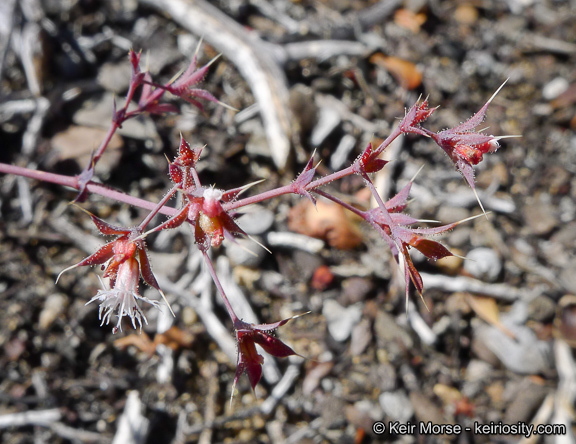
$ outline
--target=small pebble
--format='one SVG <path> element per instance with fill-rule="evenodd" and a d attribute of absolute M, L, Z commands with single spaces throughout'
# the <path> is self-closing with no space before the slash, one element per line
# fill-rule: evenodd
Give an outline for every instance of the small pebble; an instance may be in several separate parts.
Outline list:
<path fill-rule="evenodd" d="M 289 106 L 298 125 L 300 132 L 304 135 L 309 133 L 315 124 L 317 119 L 317 108 L 314 99 L 314 90 L 306 85 L 300 83 L 295 85 L 290 89 L 289 96 Z"/>
<path fill-rule="evenodd" d="M 319 291 L 323 291 L 330 287 L 334 280 L 334 274 L 331 272 L 329 267 L 325 265 L 321 265 L 315 269 L 311 279 L 310 285 L 314 290 Z"/>
<path fill-rule="evenodd" d="M 379 398 L 380 405 L 385 415 L 392 419 L 400 422 L 401 423 L 405 423 L 411 419 L 414 414 L 414 410 L 410 400 L 403 390 L 399 390 L 394 392 L 386 392 L 381 394 Z"/>
<path fill-rule="evenodd" d="M 352 356 L 360 356 L 372 341 L 373 335 L 372 337 L 371 326 L 369 319 L 363 319 L 353 328 L 351 336 L 350 352 Z"/>
<path fill-rule="evenodd" d="M 88 164 L 99 141 L 105 137 L 107 131 L 103 129 L 86 126 L 80 126 L 72 125 L 65 130 L 54 135 L 50 141 L 53 152 L 58 155 L 55 157 L 60 161 L 74 160 L 82 169 Z M 108 177 L 113 169 L 119 165 L 121 159 L 122 153 L 121 149 L 124 143 L 122 137 L 115 133 L 110 142 L 107 149 L 99 162 L 99 171 L 100 177 Z"/>
<path fill-rule="evenodd" d="M 363 301 L 367 298 L 368 294 L 374 289 L 374 285 L 372 280 L 361 277 L 352 277 L 342 281 L 342 289 L 343 291 L 339 301 L 343 305 L 348 305 Z"/>
<path fill-rule="evenodd" d="M 572 259 L 569 263 L 565 265 L 565 268 L 561 272 L 559 278 L 560 283 L 567 291 L 574 292 L 576 291 L 576 260 Z"/>
<path fill-rule="evenodd" d="M 378 342 L 379 346 L 386 348 L 389 354 L 391 359 L 402 352 L 402 350 L 411 349 L 414 344 L 412 339 L 408 332 L 398 324 L 396 319 L 391 315 L 383 310 L 379 310 L 375 319 L 374 329 Z"/>
<path fill-rule="evenodd" d="M 272 247 L 280 247 L 298 249 L 314 254 L 320 252 L 324 247 L 325 243 L 321 240 L 312 238 L 304 235 L 288 232 L 269 232 L 267 238 L 268 245 Z"/>
<path fill-rule="evenodd" d="M 533 234 L 538 235 L 543 235 L 547 234 L 560 224 L 556 214 L 556 209 L 548 203 L 537 200 L 523 207 L 523 217 L 526 224 Z"/>
<path fill-rule="evenodd" d="M 552 365 L 552 353 L 551 344 L 547 342 L 538 340 L 533 330 L 523 325 L 515 325 L 508 323 L 503 320 L 504 325 L 514 333 L 515 338 L 511 338 L 496 327 L 484 325 L 476 329 L 475 334 L 480 341 L 484 343 L 489 350 L 493 352 L 507 369 L 518 374 L 535 374 L 542 373 L 550 369 Z"/>
<path fill-rule="evenodd" d="M 64 313 L 67 304 L 67 300 L 65 296 L 61 294 L 56 293 L 51 295 L 47 298 L 39 317 L 39 326 L 41 330 L 45 330 L 49 328 L 58 317 L 59 316 Z"/>
<path fill-rule="evenodd" d="M 245 149 L 246 153 L 256 156 L 270 157 L 271 155 L 267 142 L 265 131 L 260 121 L 256 119 L 252 119 L 244 122 L 238 128 L 241 133 L 249 134 L 250 136 L 246 144 Z"/>
<path fill-rule="evenodd" d="M 241 215 L 236 221 L 239 226 L 249 235 L 261 235 L 268 231 L 272 226 L 274 222 L 274 212 L 259 206 Z"/>
<path fill-rule="evenodd" d="M 313 146 L 320 146 L 324 141 L 341 122 L 340 114 L 335 109 L 327 107 L 320 108 L 319 119 L 311 134 L 310 143 Z"/>
<path fill-rule="evenodd" d="M 104 63 L 99 70 L 97 78 L 98 83 L 108 91 L 120 94 L 128 89 L 130 83 L 131 73 L 131 66 L 123 60 L 121 63 Z"/>
<path fill-rule="evenodd" d="M 504 418 L 504 423 L 511 424 L 522 422 L 530 422 L 534 414 L 542 404 L 547 394 L 552 390 L 542 383 L 536 383 L 534 379 L 527 377 L 519 384 L 517 395 L 507 407 Z"/>
<path fill-rule="evenodd" d="M 355 325 L 359 322 L 362 316 L 362 304 L 356 304 L 345 308 L 333 300 L 329 299 L 324 302 L 322 313 L 325 318 L 326 318 L 328 330 L 332 337 L 339 342 L 344 342 L 349 338 Z"/>
<path fill-rule="evenodd" d="M 470 251 L 466 256 L 467 259 L 464 264 L 464 269 L 473 276 L 478 279 L 488 282 L 495 282 L 500 274 L 502 268 L 502 264 L 501 260 L 496 252 L 489 248 L 477 248 Z"/>
<path fill-rule="evenodd" d="M 530 318 L 539 322 L 546 322 L 551 320 L 554 316 L 556 312 L 556 303 L 550 298 L 544 295 L 540 295 L 536 297 L 536 298 L 529 302 L 528 309 L 529 307 L 529 316 Z"/>
<path fill-rule="evenodd" d="M 569 82 L 565 79 L 561 77 L 556 77 L 545 85 L 542 91 L 542 95 L 545 100 L 552 100 L 557 98 L 569 88 Z"/>

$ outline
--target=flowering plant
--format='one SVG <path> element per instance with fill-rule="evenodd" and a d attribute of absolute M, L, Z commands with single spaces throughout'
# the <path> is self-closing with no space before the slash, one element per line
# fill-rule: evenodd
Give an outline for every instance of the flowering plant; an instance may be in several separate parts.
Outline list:
<path fill-rule="evenodd" d="M 178 111 L 177 107 L 161 101 L 167 91 L 201 109 L 203 100 L 220 103 L 214 96 L 197 86 L 206 75 L 209 65 L 198 68 L 196 54 L 187 70 L 166 84 L 155 83 L 149 73 L 140 68 L 140 54 L 130 50 L 129 58 L 132 69 L 131 80 L 124 107 L 112 109 L 112 126 L 81 175 L 70 177 L 0 163 L 0 172 L 24 176 L 75 188 L 78 192 L 76 202 L 84 202 L 90 194 L 98 194 L 120 202 L 151 210 L 139 226 L 127 228 L 110 224 L 91 214 L 91 219 L 101 234 L 116 237 L 90 256 L 64 271 L 77 267 L 101 265 L 109 287 L 98 291 L 87 303 L 100 302 L 99 317 L 102 324 L 109 324 L 113 315 L 118 316 L 112 332 L 122 331 L 123 318 L 128 317 L 132 326 L 141 330 L 147 319 L 139 303 L 143 302 L 158 308 L 160 302 L 141 296 L 139 289 L 139 279 L 157 290 L 171 309 L 152 271 L 145 240 L 148 234 L 187 225 L 192 230 L 197 248 L 202 253 L 206 266 L 228 312 L 237 340 L 237 368 L 234 380 L 234 387 L 242 374 L 246 373 L 253 389 L 261 379 L 263 358 L 256 349 L 256 344 L 275 357 L 285 357 L 298 354 L 292 349 L 270 333 L 297 316 L 276 322 L 254 325 L 239 318 L 230 303 L 210 258 L 209 251 L 220 246 L 224 240 L 235 243 L 237 236 L 247 236 L 235 221 L 236 212 L 246 206 L 291 194 L 303 196 L 315 204 L 318 195 L 350 211 L 373 227 L 389 247 L 395 260 L 404 270 L 406 300 L 410 297 L 411 282 L 421 296 L 424 289 L 423 281 L 411 258 L 409 250 L 415 248 L 428 258 L 434 260 L 453 255 L 444 245 L 427 237 L 451 230 L 463 221 L 431 228 L 417 227 L 421 221 L 405 214 L 414 178 L 395 196 L 384 202 L 373 183 L 371 175 L 383 169 L 387 163 L 380 155 L 401 134 L 413 134 L 428 137 L 444 151 L 471 187 L 475 188 L 473 166 L 482 161 L 483 155 L 496 151 L 503 136 L 488 135 L 475 130 L 484 119 L 489 105 L 504 83 L 476 114 L 460 125 L 436 133 L 421 126 L 437 109 L 429 107 L 427 100 L 419 101 L 410 108 L 400 122 L 383 142 L 375 147 L 370 143 L 349 166 L 321 177 L 317 175 L 318 166 L 311 157 L 297 178 L 288 184 L 246 197 L 240 197 L 251 185 L 228 190 L 203 186 L 196 166 L 202 154 L 202 148 L 194 148 L 182 137 L 175 157 L 167 166 L 172 185 L 162 200 L 156 203 L 143 200 L 110 189 L 93 181 L 97 165 L 116 130 L 127 120 L 144 113 L 159 114 Z M 361 176 L 377 205 L 367 210 L 360 209 L 325 190 L 329 183 L 353 175 Z M 167 220 L 146 231 L 153 218 L 159 213 L 169 216 Z M 166 203 L 177 194 L 181 196 L 179 208 L 166 207 Z M 128 106 L 139 90 L 140 96 L 135 110 L 128 112 Z"/>

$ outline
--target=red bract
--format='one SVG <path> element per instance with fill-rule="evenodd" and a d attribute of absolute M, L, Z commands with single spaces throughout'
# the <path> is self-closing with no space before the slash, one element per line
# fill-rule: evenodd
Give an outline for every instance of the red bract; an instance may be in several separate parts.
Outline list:
<path fill-rule="evenodd" d="M 177 156 L 172 163 L 169 163 L 169 174 L 173 183 L 183 190 L 188 190 L 193 186 L 194 182 L 193 170 L 202 152 L 203 147 L 199 147 L 192 149 L 187 141 L 181 135 L 179 147 Z"/>
<path fill-rule="evenodd" d="M 411 228 L 410 226 L 421 221 L 400 212 L 405 209 L 413 180 L 411 180 L 399 193 L 384 204 L 372 184 L 368 181 L 369 186 L 378 203 L 378 207 L 364 213 L 364 217 L 382 236 L 388 244 L 396 262 L 400 265 L 400 253 L 404 260 L 404 270 L 406 285 L 406 300 L 408 299 L 411 280 L 421 296 L 424 289 L 422 279 L 414 265 L 409 253 L 410 248 L 415 248 L 430 259 L 436 260 L 453 255 L 450 251 L 440 243 L 426 238 L 425 235 L 436 235 L 452 229 L 463 221 L 432 228 Z"/>
<path fill-rule="evenodd" d="M 179 112 L 178 108 L 174 105 L 160 102 L 166 91 L 183 98 L 203 111 L 203 106 L 196 98 L 212 101 L 224 105 L 211 94 L 204 90 L 191 87 L 198 84 L 205 76 L 211 62 L 200 69 L 196 69 L 197 58 L 196 54 L 187 70 L 178 78 L 164 85 L 154 82 L 148 71 L 142 71 L 140 64 L 141 53 L 130 50 L 129 56 L 132 72 L 131 79 L 124 106 L 118 110 L 114 99 L 112 114 L 113 124 L 109 131 L 109 137 L 100 146 L 93 155 L 89 163 L 77 178 L 77 184 L 79 192 L 75 200 L 79 202 L 85 202 L 87 195 L 86 187 L 93 177 L 96 165 L 107 147 L 112 135 L 127 120 L 135 117 L 144 113 L 157 114 L 163 114 L 169 112 Z M 143 86 L 137 108 L 132 111 L 128 111 L 128 106 L 132 101 L 136 92 L 140 86 Z"/>
<path fill-rule="evenodd" d="M 196 244 L 200 250 L 204 252 L 208 250 L 211 246 L 215 247 L 220 246 L 224 238 L 235 242 L 234 235 L 245 235 L 245 232 L 237 225 L 232 216 L 225 211 L 222 207 L 221 201 L 224 197 L 224 191 L 213 188 L 205 188 L 201 187 L 186 197 L 190 201 L 174 216 L 150 232 L 159 231 L 163 229 L 168 229 L 175 228 L 187 221 L 193 226 Z"/>
<path fill-rule="evenodd" d="M 291 320 L 302 315 L 298 315 L 293 317 L 270 324 L 260 324 L 256 325 L 247 323 L 242 321 L 238 321 L 235 327 L 238 347 L 237 366 L 232 391 L 233 395 L 234 389 L 241 375 L 245 372 L 248 376 L 253 391 L 261 378 L 264 358 L 258 354 L 255 345 L 256 344 L 260 345 L 266 352 L 275 357 L 285 357 L 298 354 L 277 338 L 271 335 L 271 331 L 285 324 Z"/>
<path fill-rule="evenodd" d="M 118 236 L 116 239 L 106 244 L 93 254 L 72 267 L 100 265 L 108 262 L 104 273 L 104 277 L 110 278 L 111 287 L 114 285 L 119 266 L 128 259 L 137 255 L 140 262 L 141 271 L 143 280 L 149 285 L 159 290 L 159 286 L 152 272 L 149 260 L 146 251 L 145 241 L 139 238 L 141 231 L 138 227 L 130 228 L 120 227 L 108 223 L 89 213 L 94 223 L 100 232 L 105 235 L 114 235 Z"/>
<path fill-rule="evenodd" d="M 140 76 L 141 72 L 140 65 L 141 52 L 140 50 L 137 54 L 133 49 L 129 49 L 129 60 L 131 65 L 132 73 L 132 79 L 133 81 Z"/>
<path fill-rule="evenodd" d="M 200 248 L 206 251 L 209 245 L 216 247 L 220 245 L 225 238 L 234 242 L 234 235 L 240 234 L 245 235 L 244 231 L 237 225 L 232 216 L 225 212 L 221 205 L 221 201 L 224 195 L 223 191 L 212 188 L 208 188 L 203 191 L 203 195 L 200 202 L 200 212 L 197 220 L 195 233 L 196 241 Z"/>
<path fill-rule="evenodd" d="M 203 67 L 198 69 L 197 66 L 197 54 L 195 54 L 189 66 L 173 83 L 165 85 L 165 89 L 171 93 L 183 99 L 192 104 L 202 111 L 205 110 L 203 106 L 196 98 L 207 100 L 217 103 L 221 103 L 213 95 L 204 89 L 194 88 L 193 87 L 202 81 L 206 75 L 210 65 L 217 59 L 215 58 Z"/>
<path fill-rule="evenodd" d="M 294 180 L 292 184 L 293 192 L 301 195 L 308 198 L 315 206 L 317 200 L 306 190 L 306 186 L 310 184 L 316 172 L 317 165 L 315 168 L 313 165 L 314 153 L 307 163 L 305 167 L 298 177 Z"/>
<path fill-rule="evenodd" d="M 471 188 L 475 188 L 473 165 L 477 165 L 483 158 L 484 153 L 493 152 L 497 150 L 499 146 L 498 140 L 507 137 L 496 137 L 492 135 L 484 134 L 475 130 L 484 120 L 488 107 L 492 101 L 505 84 L 505 81 L 480 110 L 469 119 L 458 126 L 436 133 L 424 129 L 424 134 L 432 138 L 448 155 L 454 163 L 457 169 L 463 176 Z"/>
<path fill-rule="evenodd" d="M 216 103 L 220 103 L 213 95 L 202 89 L 192 87 L 200 83 L 204 78 L 208 70 L 210 65 L 213 61 L 201 68 L 197 69 L 197 54 L 195 54 L 192 61 L 189 66 L 181 75 L 164 85 L 154 82 L 149 72 L 140 70 L 140 59 L 141 53 L 136 54 L 133 50 L 130 50 L 129 57 L 132 68 L 132 77 L 129 94 L 133 94 L 136 88 L 142 85 L 142 89 L 138 103 L 138 109 L 127 113 L 127 106 L 118 112 L 114 111 L 114 115 L 113 120 L 119 124 L 128 118 L 134 117 L 142 113 L 147 112 L 151 114 L 163 114 L 169 112 L 177 112 L 180 110 L 174 105 L 160 102 L 166 91 L 184 99 L 203 111 L 203 105 L 196 98 L 212 101 Z"/>
<path fill-rule="evenodd" d="M 382 150 L 379 151 L 373 148 L 372 143 L 369 143 L 367 147 L 363 152 L 358 158 L 355 163 L 355 172 L 360 175 L 364 176 L 369 173 L 374 173 L 379 171 L 389 162 L 378 157 Z"/>
<path fill-rule="evenodd" d="M 422 122 L 426 120 L 436 111 L 437 107 L 433 108 L 428 108 L 428 101 L 426 98 L 424 101 L 415 103 L 408 111 L 400 123 L 398 128 L 405 133 L 414 133 L 427 136 L 426 130 L 419 126 Z"/>
<path fill-rule="evenodd" d="M 171 218 L 151 231 L 152 232 L 179 227 L 186 221 L 193 226 L 196 244 L 201 251 L 206 252 L 211 246 L 215 247 L 220 246 L 224 238 L 234 241 L 234 235 L 245 235 L 244 231 L 237 225 L 231 213 L 224 210 L 221 202 L 228 202 L 238 196 L 246 187 L 225 191 L 210 187 L 202 187 L 194 166 L 202 153 L 202 148 L 190 148 L 189 144 L 181 137 L 178 155 L 169 166 L 169 173 L 172 180 L 184 192 L 185 205 Z"/>
<path fill-rule="evenodd" d="M 160 89 L 153 89 L 152 85 L 153 83 L 150 75 L 147 71 L 143 76 L 141 83 L 143 83 L 142 91 L 138 103 L 138 112 L 146 112 L 153 114 L 161 115 L 170 112 L 179 113 L 179 108 L 172 104 L 164 103 L 160 103 L 159 101 L 162 97 L 164 91 Z"/>
<path fill-rule="evenodd" d="M 154 276 L 146 251 L 146 246 L 144 240 L 140 238 L 141 228 L 126 228 L 112 225 L 88 213 L 100 232 L 105 235 L 116 235 L 116 239 L 106 244 L 93 254 L 73 266 L 62 271 L 59 275 L 57 281 L 64 272 L 80 266 L 88 266 L 101 265 L 104 270 L 103 277 L 108 278 L 111 290 L 98 292 L 88 303 L 98 300 L 102 301 L 100 308 L 100 319 L 108 324 L 113 310 L 118 309 L 119 323 L 113 330 L 115 334 L 121 327 L 120 323 L 123 315 L 129 315 L 135 327 L 135 318 L 142 327 L 141 319 L 147 320 L 142 314 L 136 304 L 136 299 L 140 299 L 157 306 L 157 303 L 142 297 L 138 294 L 138 283 L 139 275 L 149 285 L 158 290 L 164 299 L 166 299 Z M 105 310 L 104 318 L 101 316 Z M 171 309 L 166 300 L 167 305 Z"/>

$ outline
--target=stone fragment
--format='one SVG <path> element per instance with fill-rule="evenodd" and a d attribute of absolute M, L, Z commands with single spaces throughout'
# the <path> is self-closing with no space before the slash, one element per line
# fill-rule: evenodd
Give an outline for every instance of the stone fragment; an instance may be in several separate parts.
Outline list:
<path fill-rule="evenodd" d="M 339 342 L 344 342 L 349 338 L 355 325 L 359 322 L 362 316 L 362 304 L 355 304 L 345 308 L 333 300 L 329 299 L 324 302 L 322 313 L 325 318 L 326 318 L 328 330 L 332 337 Z"/>

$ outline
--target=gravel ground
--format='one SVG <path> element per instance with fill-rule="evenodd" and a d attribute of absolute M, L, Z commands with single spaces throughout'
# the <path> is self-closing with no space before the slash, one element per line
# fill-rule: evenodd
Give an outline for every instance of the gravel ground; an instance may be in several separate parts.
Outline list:
<path fill-rule="evenodd" d="M 266 358 L 263 379 L 253 392 L 246 376 L 241 377 L 233 401 L 229 403 L 236 364 L 232 326 L 203 268 L 191 231 L 182 228 L 149 238 L 153 268 L 177 315 L 147 309 L 148 324 L 140 334 L 129 329 L 115 335 L 99 322 L 96 304 L 84 306 L 100 287 L 96 269 L 71 269 L 55 284 L 57 275 L 104 244 L 88 217 L 73 205 L 74 191 L 8 175 L 0 178 L 0 441 L 4 443 L 112 442 L 116 443 L 259 442 L 311 443 L 428 442 L 574 442 L 573 429 L 576 367 L 571 346 L 576 345 L 576 70 L 576 4 L 572 1 L 386 1 L 340 0 L 332 2 L 261 0 L 207 3 L 189 0 L 113 0 L 107 1 L 7 0 L 0 3 L 0 161 L 68 175 L 79 174 L 110 126 L 113 99 L 125 96 L 130 76 L 128 49 L 142 50 L 154 79 L 165 82 L 186 67 L 203 36 L 199 59 L 204 64 L 221 52 L 202 85 L 238 113 L 210 102 L 203 111 L 170 97 L 181 113 L 135 119 L 124 125 L 95 171 L 100 181 L 134 195 L 158 202 L 170 185 L 165 157 L 174 158 L 181 134 L 195 146 L 207 145 L 198 167 L 203 183 L 226 189 L 265 179 L 252 189 L 260 192 L 289 182 L 300 172 L 314 149 L 323 175 L 349 164 L 369 142 L 385 138 L 404 111 L 422 95 L 439 108 L 426 124 L 433 131 L 455 126 L 476 112 L 507 78 L 508 82 L 491 104 L 484 126 L 494 135 L 516 135 L 476 168 L 477 191 L 489 215 L 463 224 L 440 240 L 461 257 L 432 262 L 413 254 L 426 289 L 422 300 L 413 295 L 407 311 L 402 281 L 383 240 L 376 233 L 321 200 L 316 211 L 301 198 L 285 197 L 259 205 L 238 220 L 242 227 L 273 251 L 252 256 L 225 242 L 212 256 L 227 293 L 249 321 L 270 322 L 311 311 L 279 329 L 277 335 L 303 357 Z M 414 182 L 408 211 L 412 217 L 452 222 L 482 213 L 475 197 L 446 156 L 429 139 L 406 136 L 386 150 L 393 161 L 374 177 L 384 195 L 393 196 L 424 165 Z M 146 213 L 92 195 L 81 207 L 116 225 L 136 225 Z M 568 434 L 526 438 L 494 429 L 483 435 L 474 432 L 474 423 L 556 424 Z M 461 434 L 406 436 L 393 424 L 461 424 Z M 369 204 L 361 178 L 353 177 L 326 188 L 356 204 Z M 376 420 L 387 426 L 383 435 L 373 433 Z M 144 295 L 157 300 L 156 291 L 147 288 Z"/>

